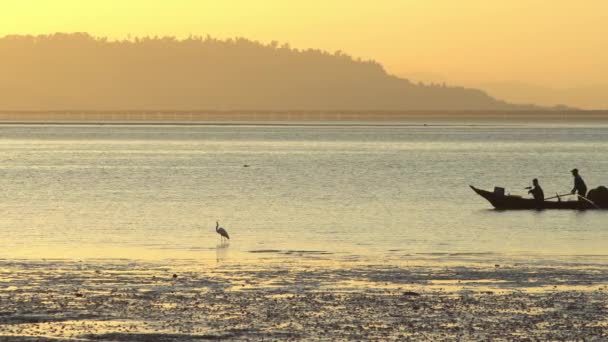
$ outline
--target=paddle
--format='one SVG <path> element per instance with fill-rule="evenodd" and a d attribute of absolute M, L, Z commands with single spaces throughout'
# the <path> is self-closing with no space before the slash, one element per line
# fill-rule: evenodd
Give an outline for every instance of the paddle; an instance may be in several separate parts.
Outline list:
<path fill-rule="evenodd" d="M 586 201 L 592 205 L 597 209 L 599 209 L 601 208 L 592 201 L 585 197 L 581 195 L 577 194 L 579 198 L 581 198 Z"/>
<path fill-rule="evenodd" d="M 574 194 L 569 193 L 568 194 L 564 194 L 560 195 L 559 194 L 555 196 L 547 198 L 544 199 L 546 200 L 552 199 L 556 198 L 559 198 L 567 196 L 571 196 Z"/>

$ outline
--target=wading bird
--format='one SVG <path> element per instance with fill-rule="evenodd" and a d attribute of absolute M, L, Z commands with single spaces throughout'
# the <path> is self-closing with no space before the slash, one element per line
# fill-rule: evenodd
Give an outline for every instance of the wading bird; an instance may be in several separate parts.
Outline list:
<path fill-rule="evenodd" d="M 224 238 L 229 240 L 230 239 L 227 231 L 223 228 L 219 226 L 219 221 L 216 221 L 216 232 L 220 235 L 222 240 L 224 239 Z"/>

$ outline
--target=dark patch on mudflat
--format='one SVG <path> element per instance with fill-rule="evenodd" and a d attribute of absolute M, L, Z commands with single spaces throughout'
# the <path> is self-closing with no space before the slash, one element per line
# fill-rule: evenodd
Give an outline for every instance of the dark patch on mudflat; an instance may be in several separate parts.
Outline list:
<path fill-rule="evenodd" d="M 250 250 L 249 253 L 281 253 L 281 250 L 265 249 L 267 250 Z"/>
<path fill-rule="evenodd" d="M 75 320 L 83 320 L 94 319 L 98 316 L 90 314 L 74 315 L 69 315 L 59 314 L 51 312 L 46 314 L 18 314 L 4 315 L 0 316 L 0 324 L 21 324 L 44 323 L 54 323 Z M 0 341 L 4 338 L 0 335 Z"/>
<path fill-rule="evenodd" d="M 18 335 L 13 335 L 9 336 L 0 336 L 0 341 L 5 342 L 52 342 L 65 341 L 65 339 L 41 337 L 24 336 Z"/>
<path fill-rule="evenodd" d="M 81 335 L 80 338 L 92 341 L 113 341 L 120 342 L 125 341 L 132 342 L 162 342 L 185 341 L 219 341 L 237 339 L 278 340 L 298 338 L 300 335 L 288 332 L 276 332 L 268 333 L 255 330 L 233 329 L 223 333 L 213 334 L 182 334 L 160 333 L 120 333 L 116 332 L 112 333 L 92 334 Z"/>
<path fill-rule="evenodd" d="M 304 255 L 308 254 L 313 255 L 331 255 L 335 253 L 326 251 L 311 250 L 288 250 L 282 253 L 287 255 L 292 254 L 300 254 Z"/>
<path fill-rule="evenodd" d="M 272 254 L 293 255 L 332 255 L 336 253 L 326 251 L 316 250 L 286 250 L 264 249 L 262 250 L 250 250 L 249 253 L 257 253 L 261 254 L 266 253 Z"/>

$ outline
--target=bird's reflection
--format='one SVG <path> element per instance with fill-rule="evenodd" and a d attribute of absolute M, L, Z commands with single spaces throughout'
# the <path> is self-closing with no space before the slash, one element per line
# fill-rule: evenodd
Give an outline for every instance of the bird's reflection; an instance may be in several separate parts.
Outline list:
<path fill-rule="evenodd" d="M 228 241 L 222 241 L 216 245 L 216 261 L 219 265 L 219 263 L 227 260 L 228 258 L 228 252 L 230 244 Z"/>

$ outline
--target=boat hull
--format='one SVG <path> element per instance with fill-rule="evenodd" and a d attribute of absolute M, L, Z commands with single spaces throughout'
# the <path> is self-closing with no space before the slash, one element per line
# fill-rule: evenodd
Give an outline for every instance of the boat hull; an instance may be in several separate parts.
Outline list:
<path fill-rule="evenodd" d="M 549 201 L 547 200 L 540 202 L 530 198 L 524 198 L 517 196 L 505 195 L 483 190 L 470 186 L 476 193 L 488 201 L 495 208 L 499 210 L 537 210 L 550 209 L 573 210 L 579 210 L 598 209 L 589 203 L 579 201 Z"/>

